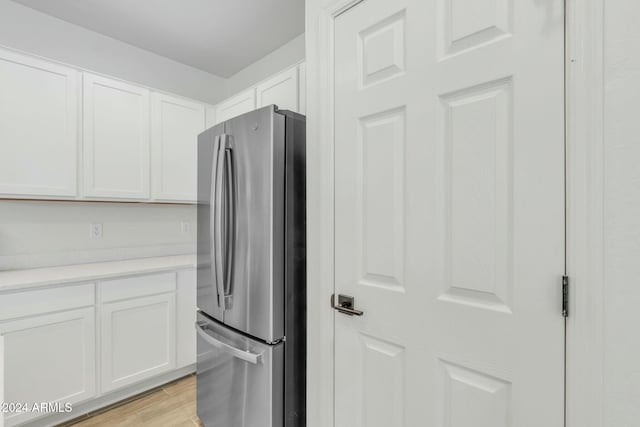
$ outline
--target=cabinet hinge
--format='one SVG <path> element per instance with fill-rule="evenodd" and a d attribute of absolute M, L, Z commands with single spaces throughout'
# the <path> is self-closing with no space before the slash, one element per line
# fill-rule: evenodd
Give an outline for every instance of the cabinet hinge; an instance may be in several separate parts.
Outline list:
<path fill-rule="evenodd" d="M 562 316 L 566 318 L 569 314 L 569 277 L 563 274 L 562 279 Z"/>

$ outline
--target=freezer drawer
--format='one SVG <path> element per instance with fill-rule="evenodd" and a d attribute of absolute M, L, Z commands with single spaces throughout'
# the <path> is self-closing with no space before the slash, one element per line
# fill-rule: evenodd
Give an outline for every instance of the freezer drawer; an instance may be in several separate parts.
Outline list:
<path fill-rule="evenodd" d="M 284 392 L 283 388 L 284 352 L 284 343 L 269 345 L 253 340 L 199 314 L 196 329 L 198 334 L 197 389 L 197 413 L 205 427 L 283 427 Z"/>

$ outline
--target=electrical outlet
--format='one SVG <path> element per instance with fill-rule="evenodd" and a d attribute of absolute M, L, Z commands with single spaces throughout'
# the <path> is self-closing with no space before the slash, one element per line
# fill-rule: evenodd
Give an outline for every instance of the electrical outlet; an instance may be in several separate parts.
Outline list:
<path fill-rule="evenodd" d="M 190 223 L 186 221 L 182 221 L 180 224 L 182 233 L 186 233 L 185 234 L 190 232 Z"/>
<path fill-rule="evenodd" d="M 103 227 L 101 223 L 93 223 L 91 224 L 90 225 L 90 231 L 89 235 L 91 239 L 101 239 L 103 234 Z"/>

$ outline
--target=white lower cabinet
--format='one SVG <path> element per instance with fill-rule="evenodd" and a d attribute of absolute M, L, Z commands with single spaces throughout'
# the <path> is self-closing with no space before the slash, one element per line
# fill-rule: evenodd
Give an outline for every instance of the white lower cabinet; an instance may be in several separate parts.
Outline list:
<path fill-rule="evenodd" d="M 176 323 L 175 292 L 103 304 L 101 308 L 101 354 L 102 358 L 101 375 L 101 392 L 107 392 L 143 380 L 174 369 L 176 365 Z"/>
<path fill-rule="evenodd" d="M 6 426 L 12 426 L 43 414 L 31 410 L 34 403 L 46 402 L 77 403 L 92 398 L 96 393 L 95 338 L 95 309 L 90 307 L 8 321 L 0 324 L 0 335 L 4 335 L 5 349 L 5 402 L 28 403 L 30 411 L 21 413 L 5 414 Z"/>
<path fill-rule="evenodd" d="M 195 268 L 178 272 L 177 281 L 177 344 L 176 348 L 177 354 L 177 367 L 179 368 L 194 364 L 196 363 L 196 332 L 195 328 L 196 316 L 197 294 L 197 281 Z"/>
<path fill-rule="evenodd" d="M 19 292 L 0 293 L 0 339 L 4 339 L 4 384 L 5 402 L 25 402 L 32 408 L 33 403 L 64 403 L 92 405 L 94 399 L 101 398 L 108 393 L 128 393 L 128 386 L 139 387 L 143 384 L 152 384 L 162 378 L 189 373 L 196 364 L 196 352 L 195 319 L 196 315 L 196 270 L 192 268 L 154 273 L 126 275 L 110 278 L 100 282 L 50 286 Z M 4 414 L 5 426 L 12 426 L 49 414 L 30 412 Z"/>

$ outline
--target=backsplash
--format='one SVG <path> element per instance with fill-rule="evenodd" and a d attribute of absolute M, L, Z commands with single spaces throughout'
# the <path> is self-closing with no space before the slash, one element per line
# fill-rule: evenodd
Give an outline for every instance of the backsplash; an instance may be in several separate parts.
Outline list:
<path fill-rule="evenodd" d="M 96 203 L 53 201 L 24 201 L 0 200 L 0 270 L 20 269 L 137 258 L 195 253 L 196 247 L 196 205 L 158 205 L 138 203 Z M 92 236 L 91 224 L 101 226 L 101 237 Z"/>

